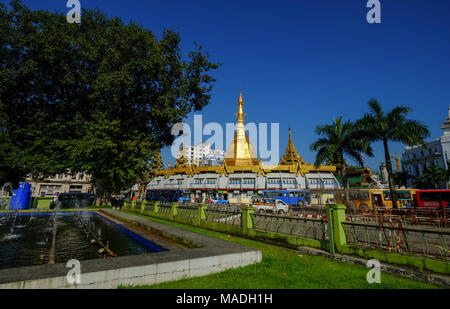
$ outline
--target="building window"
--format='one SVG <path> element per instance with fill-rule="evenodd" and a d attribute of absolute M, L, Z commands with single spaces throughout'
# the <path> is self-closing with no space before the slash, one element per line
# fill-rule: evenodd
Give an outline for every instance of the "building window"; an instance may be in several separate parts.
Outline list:
<path fill-rule="evenodd" d="M 269 178 L 268 181 L 269 184 L 281 184 L 281 179 L 279 178 Z"/>
<path fill-rule="evenodd" d="M 283 184 L 296 184 L 295 178 L 286 178 L 288 179 L 283 179 Z"/>
<path fill-rule="evenodd" d="M 82 191 L 82 186 L 80 185 L 71 185 L 69 189 L 70 192 L 78 192 Z"/>

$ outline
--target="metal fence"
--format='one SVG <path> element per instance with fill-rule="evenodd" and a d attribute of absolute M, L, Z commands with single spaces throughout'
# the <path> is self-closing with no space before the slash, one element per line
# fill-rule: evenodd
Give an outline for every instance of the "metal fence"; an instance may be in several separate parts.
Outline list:
<path fill-rule="evenodd" d="M 165 216 L 171 216 L 172 210 L 172 204 L 170 203 L 160 203 L 158 207 L 158 213 L 159 213 Z"/>
<path fill-rule="evenodd" d="M 155 206 L 154 202 L 151 202 L 147 201 L 144 206 L 144 210 L 153 212 L 155 208 Z"/>
<path fill-rule="evenodd" d="M 346 236 L 348 245 L 376 249 L 391 252 L 429 257 L 435 258 L 447 261 L 449 260 L 449 248 L 450 232 L 444 228 L 421 227 L 421 229 L 404 227 L 400 222 L 388 224 L 382 221 L 377 224 L 364 222 L 347 222 L 342 222 Z"/>
<path fill-rule="evenodd" d="M 182 203 L 184 204 L 179 204 L 177 208 L 177 216 L 186 218 L 195 219 L 199 218 L 199 206 L 194 204 L 186 204 Z"/>
<path fill-rule="evenodd" d="M 229 209 L 223 208 L 209 207 L 205 210 L 206 220 L 206 221 L 211 222 L 220 223 L 230 225 L 238 226 L 242 226 L 242 214 L 240 209 Z"/>
<path fill-rule="evenodd" d="M 136 201 L 135 204 L 134 208 L 140 210 L 142 206 L 142 203 L 144 202 L 140 201 Z"/>
<path fill-rule="evenodd" d="M 267 231 L 269 232 L 286 234 L 323 241 L 328 240 L 327 227 L 326 221 L 321 219 L 304 218 L 289 216 L 281 216 L 266 214 L 251 214 L 254 229 L 259 230 Z"/>

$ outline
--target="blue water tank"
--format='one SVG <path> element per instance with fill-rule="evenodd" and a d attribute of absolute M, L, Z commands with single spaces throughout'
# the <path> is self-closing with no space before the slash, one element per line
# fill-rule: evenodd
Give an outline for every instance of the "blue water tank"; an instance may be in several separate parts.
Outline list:
<path fill-rule="evenodd" d="M 10 208 L 11 210 L 15 210 L 28 209 L 30 203 L 31 197 L 31 185 L 28 183 L 21 183 L 18 190 L 13 190 L 13 192 L 10 203 Z"/>

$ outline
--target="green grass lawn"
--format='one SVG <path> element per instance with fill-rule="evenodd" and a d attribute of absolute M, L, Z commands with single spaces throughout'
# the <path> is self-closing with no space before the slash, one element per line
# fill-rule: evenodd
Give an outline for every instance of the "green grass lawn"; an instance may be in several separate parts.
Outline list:
<path fill-rule="evenodd" d="M 217 232 L 186 225 L 130 213 L 141 217 L 198 233 L 230 241 L 261 250 L 263 254 L 263 259 L 261 263 L 229 270 L 223 272 L 202 277 L 186 279 L 149 286 L 141 286 L 132 288 L 170 289 L 411 289 L 438 288 L 431 284 L 404 279 L 390 274 L 381 273 L 381 284 L 367 284 L 366 277 L 369 268 L 337 261 L 315 256 L 308 256 L 292 250 L 260 242 L 232 236 Z"/>

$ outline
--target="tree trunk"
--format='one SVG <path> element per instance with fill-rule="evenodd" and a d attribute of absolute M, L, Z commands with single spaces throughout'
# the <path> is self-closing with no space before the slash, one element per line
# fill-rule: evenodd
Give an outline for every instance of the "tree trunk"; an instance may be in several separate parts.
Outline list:
<path fill-rule="evenodd" d="M 96 186 L 95 189 L 95 201 L 94 205 L 97 206 L 101 206 L 110 205 L 111 203 L 110 194 L 107 192 Z"/>
<path fill-rule="evenodd" d="M 350 207 L 350 203 L 348 191 L 349 187 L 349 185 L 346 172 L 346 167 L 344 163 L 342 166 L 342 175 L 344 190 L 345 198 L 345 202 L 347 207 Z"/>
<path fill-rule="evenodd" d="M 392 207 L 397 210 L 397 198 L 395 190 L 395 183 L 393 175 L 392 164 L 390 157 L 387 140 L 383 140 L 383 144 L 385 153 L 386 166 L 388 174 L 388 180 L 391 197 L 392 203 Z"/>

